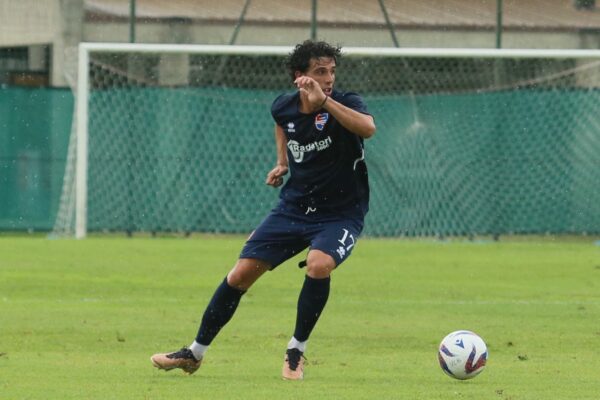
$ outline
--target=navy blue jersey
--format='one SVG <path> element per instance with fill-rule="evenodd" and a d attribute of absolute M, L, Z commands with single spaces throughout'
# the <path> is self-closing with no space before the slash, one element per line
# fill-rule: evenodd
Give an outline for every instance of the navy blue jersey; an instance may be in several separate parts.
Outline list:
<path fill-rule="evenodd" d="M 325 110 L 321 109 L 314 113 L 306 114 L 299 111 L 300 101 L 299 92 L 284 94 L 274 100 L 271 111 L 274 120 L 283 130 L 287 138 L 287 151 L 290 176 L 280 192 L 280 197 L 284 203 L 304 210 L 309 207 L 327 212 L 364 216 L 368 210 L 369 193 L 367 169 L 364 160 L 364 144 L 362 138 L 346 129 Z M 361 97 L 355 93 L 334 91 L 330 97 L 347 107 L 368 115 L 367 107 Z"/>

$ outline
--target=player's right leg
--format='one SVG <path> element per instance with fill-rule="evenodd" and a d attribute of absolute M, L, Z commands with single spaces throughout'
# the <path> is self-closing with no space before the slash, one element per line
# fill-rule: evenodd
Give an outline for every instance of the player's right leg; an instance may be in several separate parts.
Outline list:
<path fill-rule="evenodd" d="M 204 313 L 198 333 L 195 340 L 189 348 L 183 348 L 177 352 L 155 354 L 151 358 L 152 364 L 157 368 L 165 370 L 182 369 L 185 373 L 192 374 L 200 367 L 205 351 L 219 332 L 231 318 L 235 312 L 242 296 L 262 274 L 270 269 L 270 263 L 256 259 L 241 258 L 216 290 Z"/>
<path fill-rule="evenodd" d="M 185 373 L 192 374 L 200 367 L 203 358 L 197 359 L 189 348 L 183 347 L 181 350 L 169 353 L 161 353 L 155 354 L 151 357 L 151 361 L 154 367 L 167 371 L 179 368 Z"/>

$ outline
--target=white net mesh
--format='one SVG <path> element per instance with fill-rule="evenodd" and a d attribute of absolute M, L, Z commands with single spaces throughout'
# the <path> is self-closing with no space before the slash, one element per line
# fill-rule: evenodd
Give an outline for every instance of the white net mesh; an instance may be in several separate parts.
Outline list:
<path fill-rule="evenodd" d="M 600 231 L 600 168 L 600 125 L 597 121 L 600 97 L 600 60 L 592 58 L 491 58 L 474 55 L 470 57 L 400 56 L 346 56 L 338 69 L 337 87 L 362 94 L 376 120 L 379 133 L 365 144 L 372 191 L 371 210 L 367 219 L 366 234 L 389 236 L 432 236 L 519 233 L 576 233 Z M 282 56 L 118 53 L 103 52 L 90 54 L 88 209 L 89 231 L 158 232 L 249 232 L 276 202 L 277 192 L 264 185 L 264 177 L 275 161 L 273 122 L 269 113 L 271 101 L 281 92 L 292 89 Z M 64 191 L 62 216 L 72 212 L 72 191 Z M 71 232 L 74 220 L 63 216 L 54 230 Z"/>

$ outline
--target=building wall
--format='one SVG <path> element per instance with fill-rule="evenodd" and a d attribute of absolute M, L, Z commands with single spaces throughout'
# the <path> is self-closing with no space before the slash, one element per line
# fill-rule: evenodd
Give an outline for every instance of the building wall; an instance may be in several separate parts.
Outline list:
<path fill-rule="evenodd" d="M 0 46 L 17 46 L 33 44 L 44 44 L 53 43 L 60 35 L 60 29 L 57 23 L 59 19 L 59 0 L 21 0 L 17 1 L 0 1 Z"/>
<path fill-rule="evenodd" d="M 233 34 L 235 28 L 230 24 L 188 25 L 181 31 L 174 30 L 172 25 L 154 23 L 141 23 L 136 26 L 136 38 L 138 42 L 153 43 L 228 44 Z M 496 44 L 496 35 L 494 31 L 455 30 L 449 31 L 409 29 L 395 31 L 400 47 L 442 47 L 493 48 Z M 591 33 L 581 34 L 577 32 L 541 32 L 505 31 L 502 35 L 502 44 L 504 48 L 598 48 L 600 35 Z M 284 27 L 280 26 L 253 26 L 242 26 L 235 44 L 246 45 L 292 45 L 309 37 L 311 28 L 299 26 Z M 324 27 L 317 30 L 317 37 L 346 46 L 385 47 L 393 47 L 393 42 L 389 30 L 382 28 L 338 28 Z M 111 23 L 89 23 L 85 24 L 84 40 L 94 42 L 129 42 L 129 27 L 127 23 L 109 22 Z"/>
<path fill-rule="evenodd" d="M 129 42 L 129 24 L 126 18 L 104 21 L 84 20 L 84 0 L 20 0 L 16 1 L 0 1 L 0 46 L 13 46 L 51 44 L 51 85 L 62 87 L 68 84 L 65 73 L 74 76 L 77 44 L 81 41 L 100 42 Z M 235 24 L 231 22 L 209 22 L 175 19 L 149 22 L 139 20 L 136 26 L 136 41 L 146 43 L 169 43 L 228 44 L 234 33 Z M 401 47 L 448 47 L 495 48 L 496 38 L 494 30 L 460 30 L 412 29 L 397 29 L 396 34 Z M 502 42 L 503 48 L 600 48 L 600 34 L 592 31 L 539 31 L 512 30 L 503 32 Z M 291 45 L 310 37 L 310 24 L 257 23 L 243 24 L 234 43 L 244 45 Z M 393 43 L 390 33 L 384 26 L 336 26 L 330 23 L 317 29 L 318 38 L 347 46 L 392 47 Z"/>
<path fill-rule="evenodd" d="M 18 1 L 0 1 L 0 46 L 5 47 L 40 45 L 46 45 L 51 46 L 51 58 L 50 81 L 53 86 L 66 86 L 66 82 L 64 77 L 65 49 L 76 46 L 82 40 L 83 0 L 20 0 Z M 30 50 L 34 60 L 40 47 L 36 46 Z"/>

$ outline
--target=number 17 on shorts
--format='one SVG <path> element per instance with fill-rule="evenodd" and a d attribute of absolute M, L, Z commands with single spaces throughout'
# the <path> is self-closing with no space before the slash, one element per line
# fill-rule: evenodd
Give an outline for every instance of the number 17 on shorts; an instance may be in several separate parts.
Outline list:
<path fill-rule="evenodd" d="M 362 229 L 362 224 L 347 224 L 348 220 L 345 225 L 337 224 L 331 226 L 324 232 L 316 238 L 311 247 L 315 249 L 319 249 L 327 253 L 333 257 L 337 265 L 341 264 L 351 253 L 357 241 Z"/>

